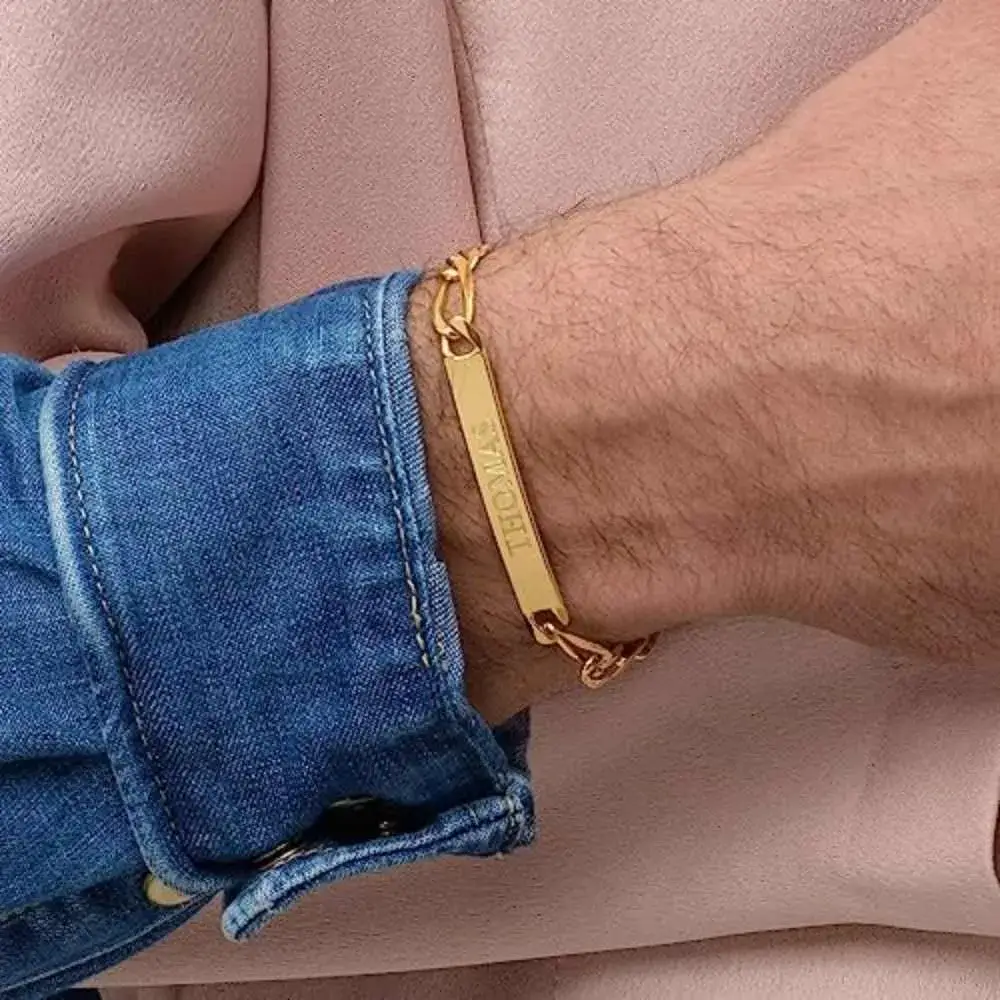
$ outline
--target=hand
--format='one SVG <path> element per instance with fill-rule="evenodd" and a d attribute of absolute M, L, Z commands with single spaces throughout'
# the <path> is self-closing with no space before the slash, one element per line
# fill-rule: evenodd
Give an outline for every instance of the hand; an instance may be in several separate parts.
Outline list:
<path fill-rule="evenodd" d="M 935 13 L 815 95 L 760 144 L 704 178 L 576 214 L 496 251 L 480 270 L 480 323 L 496 367 L 514 439 L 541 529 L 576 625 L 599 636 L 621 639 L 706 616 L 778 614 L 867 641 L 960 661 L 1000 652 L 1000 287 L 1000 10 L 993 0 L 947 0 Z M 553 651 L 533 648 L 488 535 L 424 313 L 426 289 L 415 295 L 412 324 L 434 492 L 464 633 L 473 699 L 494 719 L 572 678 Z"/>

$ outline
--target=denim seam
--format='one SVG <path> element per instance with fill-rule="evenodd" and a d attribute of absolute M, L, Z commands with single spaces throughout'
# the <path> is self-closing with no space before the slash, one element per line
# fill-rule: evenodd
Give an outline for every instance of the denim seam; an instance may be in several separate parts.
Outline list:
<path fill-rule="evenodd" d="M 406 536 L 398 484 L 389 449 L 387 425 L 380 394 L 375 364 L 373 338 L 373 320 L 369 297 L 365 294 L 363 301 L 366 341 L 366 356 L 368 371 L 372 385 L 383 465 L 389 482 L 398 539 L 403 561 L 404 575 L 409 596 L 410 616 L 414 628 L 417 645 L 421 652 L 421 662 L 428 670 L 432 669 L 427 643 L 424 634 L 424 624 L 419 605 L 419 597 L 413 573 Z"/>
<path fill-rule="evenodd" d="M 297 883 L 280 892 L 266 902 L 266 908 L 261 910 L 256 917 L 243 926 L 239 935 L 241 939 L 253 934 L 259 924 L 276 911 L 280 911 L 288 904 L 306 893 L 316 886 L 315 878 L 311 883 Z M 446 833 L 441 833 L 419 845 L 428 857 L 441 843 L 485 828 L 487 831 L 493 820 L 471 818 L 469 822 L 464 826 Z M 365 857 L 366 861 L 383 858 L 399 850 L 399 845 L 392 842 L 391 837 Z M 340 869 L 347 867 L 349 863 L 345 862 L 327 869 L 319 878 L 326 878 Z M 505 826 L 510 817 L 504 817 Z"/>
<path fill-rule="evenodd" d="M 438 703 L 463 737 L 463 752 L 466 760 L 472 765 L 478 766 L 488 779 L 495 793 L 506 798 L 511 784 L 509 777 L 504 772 L 498 772 L 486 755 L 480 741 L 469 730 L 469 722 L 453 699 L 436 685 L 435 689 Z M 364 304 L 366 335 L 369 352 L 369 364 L 376 392 L 376 405 L 380 407 L 379 385 L 375 376 L 373 339 L 375 325 L 370 302 L 366 297 Z M 437 652 L 443 662 L 446 655 L 442 638 L 433 617 L 429 612 L 437 643 Z M 400 463 L 398 476 L 406 482 L 411 497 L 416 493 L 409 480 L 410 471 L 406 463 Z M 385 314 L 387 299 L 382 286 L 380 300 L 381 328 L 385 328 L 387 321 Z M 386 440 L 386 461 L 392 461 Z M 520 820 L 515 820 L 520 828 Z M 511 819 L 508 815 L 508 825 Z"/>
<path fill-rule="evenodd" d="M 415 594 L 418 600 L 422 596 L 423 610 L 420 617 L 426 628 L 433 638 L 433 648 L 440 665 L 446 666 L 446 653 L 443 640 L 433 608 L 433 604 L 427 593 L 428 586 L 423 595 Z M 398 478 L 404 486 L 412 508 L 418 491 L 412 481 L 411 470 L 408 464 L 398 453 L 400 449 L 398 440 L 396 451 L 389 450 Z M 380 313 L 379 329 L 383 331 L 387 328 L 389 321 L 386 314 L 387 297 L 385 293 L 385 284 L 379 289 Z M 371 331 L 375 326 L 370 301 L 365 299 L 366 329 L 371 344 Z M 414 530 L 418 538 L 422 537 L 417 523 Z M 428 578 L 427 566 L 423 564 L 424 580 Z M 418 521 L 412 509 L 410 513 L 411 520 Z M 426 563 L 418 552 L 417 557 L 422 563 Z"/>
<path fill-rule="evenodd" d="M 435 683 L 434 690 L 437 703 L 464 738 L 462 742 L 462 753 L 470 767 L 478 767 L 484 773 L 496 792 L 501 792 L 498 777 L 483 753 L 477 741 L 470 738 L 466 723 L 454 701 L 439 685 Z M 377 400 L 380 404 L 379 384 L 374 371 L 374 340 L 375 321 L 370 300 L 366 297 L 364 305 L 366 336 L 369 349 L 369 359 Z M 395 459 L 386 441 L 385 461 L 393 463 L 394 473 L 406 486 L 410 497 L 414 496 L 414 487 L 409 481 L 409 471 L 406 463 Z M 385 284 L 380 290 L 379 327 L 383 331 L 387 326 Z M 437 639 L 437 652 L 443 666 L 445 658 L 443 644 L 430 608 L 428 614 Z"/>
<path fill-rule="evenodd" d="M 103 615 L 110 632 L 141 744 L 149 759 L 152 778 L 163 807 L 167 822 L 178 843 L 182 845 L 183 841 L 172 813 L 138 705 L 122 632 L 109 602 L 98 562 L 84 494 L 82 475 L 77 448 L 77 424 L 79 403 L 89 370 L 83 369 L 71 401 L 68 426 L 68 449 L 75 487 L 75 494 L 89 567 L 94 581 Z"/>
<path fill-rule="evenodd" d="M 503 795 L 507 810 L 507 819 L 505 841 L 505 846 L 515 839 L 521 839 L 524 826 L 524 817 L 522 805 L 508 789 Z"/>

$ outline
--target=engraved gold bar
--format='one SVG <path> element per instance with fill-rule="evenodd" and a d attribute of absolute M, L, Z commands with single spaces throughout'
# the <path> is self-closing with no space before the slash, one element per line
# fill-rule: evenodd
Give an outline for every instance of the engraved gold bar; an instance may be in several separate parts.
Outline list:
<path fill-rule="evenodd" d="M 476 480 L 483 497 L 490 525 L 521 611 L 529 621 L 534 638 L 540 643 L 552 645 L 555 639 L 538 628 L 534 617 L 542 613 L 551 614 L 562 625 L 568 625 L 569 617 L 533 518 L 501 408 L 492 369 L 486 354 L 479 348 L 463 354 L 446 354 L 444 363 L 462 430 L 472 459 Z"/>

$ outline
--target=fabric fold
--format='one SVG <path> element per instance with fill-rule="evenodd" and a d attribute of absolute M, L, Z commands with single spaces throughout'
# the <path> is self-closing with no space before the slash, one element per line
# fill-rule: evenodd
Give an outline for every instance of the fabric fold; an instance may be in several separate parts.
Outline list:
<path fill-rule="evenodd" d="M 65 708 L 82 699 L 96 771 L 72 762 L 36 776 L 19 799 L 9 772 L 2 791 L 25 811 L 65 802 L 67 778 L 104 777 L 94 802 L 63 819 L 62 849 L 48 852 L 55 885 L 50 899 L 27 898 L 22 909 L 0 913 L 0 988 L 39 982 L 48 990 L 123 957 L 160 933 L 165 914 L 141 895 L 146 870 L 191 899 L 169 923 L 174 926 L 222 889 L 226 892 L 225 932 L 234 939 L 249 936 L 315 886 L 444 854 L 495 855 L 528 843 L 534 835 L 533 800 L 523 756 L 527 730 L 521 720 L 495 735 L 465 699 L 462 654 L 446 571 L 436 556 L 436 535 L 405 325 L 412 272 L 336 286 L 289 305 L 134 355 L 99 363 L 75 362 L 58 375 L 17 361 L 27 425 L 9 437 L 26 451 L 21 480 L 52 607 L 70 651 L 71 678 L 48 695 Z M 34 721 L 39 692 L 28 686 L 12 710 Z M 19 647 L 25 658 L 40 654 L 31 635 Z M 30 585 L 26 568 L 15 580 L 15 598 Z M 131 848 L 106 858 L 117 839 Z"/>

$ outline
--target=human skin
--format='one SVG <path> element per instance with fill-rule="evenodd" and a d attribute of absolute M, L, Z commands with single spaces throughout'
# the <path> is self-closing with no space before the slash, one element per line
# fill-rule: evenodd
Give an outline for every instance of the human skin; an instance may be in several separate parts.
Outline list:
<path fill-rule="evenodd" d="M 745 153 L 703 177 L 574 213 L 495 249 L 478 271 L 478 322 L 495 368 L 529 496 L 576 628 L 595 636 L 625 639 L 688 621 L 761 614 L 791 619 L 869 643 L 957 663 L 998 657 L 1000 643 L 1000 7 L 995 0 L 947 0 L 926 18 L 801 104 L 787 120 Z M 521 618 L 488 531 L 426 313 L 435 281 L 429 276 L 413 294 L 409 324 L 443 553 L 452 577 L 463 635 L 471 699 L 491 722 L 574 682 L 575 670 L 554 651 L 535 646 Z"/>

